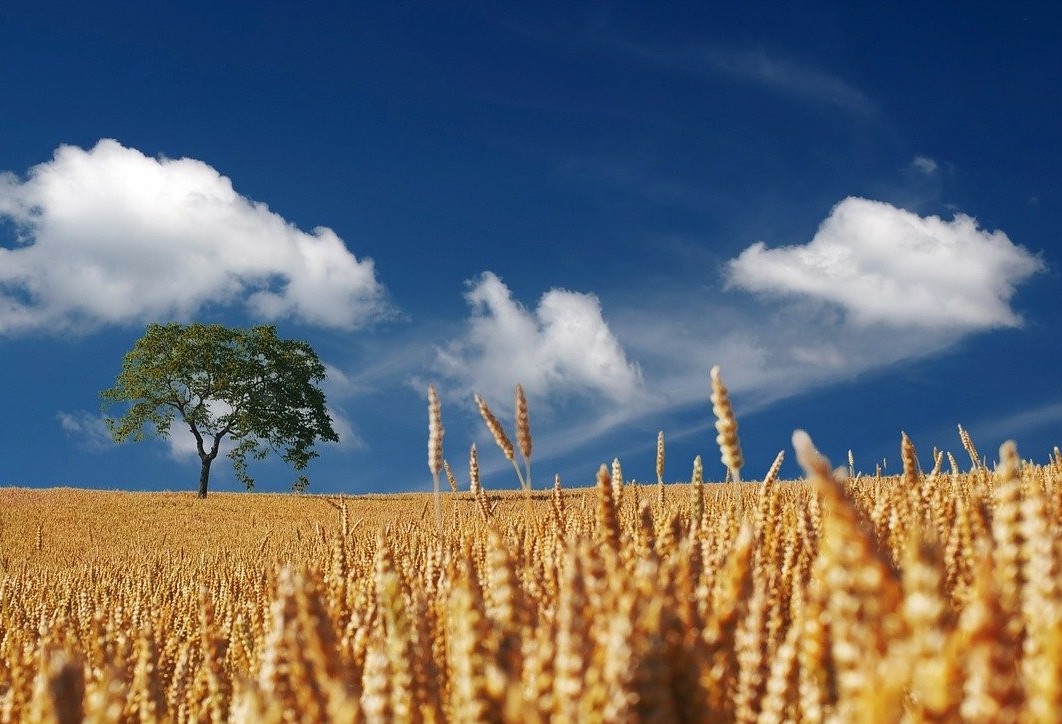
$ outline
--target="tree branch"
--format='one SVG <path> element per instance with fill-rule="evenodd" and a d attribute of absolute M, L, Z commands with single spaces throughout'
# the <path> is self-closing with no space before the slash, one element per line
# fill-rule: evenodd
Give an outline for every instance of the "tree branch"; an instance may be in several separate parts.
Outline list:
<path fill-rule="evenodd" d="M 189 427 L 196 441 L 198 453 L 201 459 L 205 459 L 206 455 L 203 438 L 198 429 L 194 421 L 189 421 Z"/>

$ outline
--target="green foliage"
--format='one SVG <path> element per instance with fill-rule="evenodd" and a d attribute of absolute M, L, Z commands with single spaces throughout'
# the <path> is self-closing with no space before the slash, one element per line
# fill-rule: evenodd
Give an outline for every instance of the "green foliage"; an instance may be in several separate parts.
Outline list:
<path fill-rule="evenodd" d="M 200 494 L 206 494 L 206 477 L 225 437 L 237 443 L 228 454 L 238 479 L 250 490 L 255 483 L 247 471 L 247 457 L 262 461 L 272 450 L 298 471 L 318 455 L 312 448 L 316 440 L 338 441 L 318 383 L 324 380 L 325 368 L 310 345 L 302 341 L 278 339 L 275 326 L 258 326 L 248 329 L 211 325 L 151 324 L 125 358 L 114 386 L 100 393 L 106 408 L 119 403 L 130 404 L 124 415 L 106 420 L 115 442 L 140 441 L 150 434 L 167 439 L 175 420 L 185 424 L 194 437 L 203 466 Z"/>

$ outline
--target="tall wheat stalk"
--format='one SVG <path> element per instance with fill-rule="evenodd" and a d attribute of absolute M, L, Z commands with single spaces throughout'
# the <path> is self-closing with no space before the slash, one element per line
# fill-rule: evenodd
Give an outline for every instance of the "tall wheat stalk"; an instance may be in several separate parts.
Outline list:
<path fill-rule="evenodd" d="M 527 491 L 529 488 L 515 458 L 515 449 L 503 426 L 494 414 L 485 399 L 476 393 L 474 398 L 481 416 L 499 448 L 512 465 L 517 475 L 521 488 Z"/>
<path fill-rule="evenodd" d="M 525 489 L 530 490 L 532 486 L 531 470 L 532 440 L 529 418 L 527 400 L 522 385 L 518 384 L 515 390 L 515 426 L 518 446 L 525 464 L 525 477 L 523 481 Z"/>
<path fill-rule="evenodd" d="M 983 469 L 983 465 L 977 451 L 967 430 L 965 430 L 961 424 L 958 424 L 958 432 L 961 443 L 971 459 L 971 472 Z"/>
<path fill-rule="evenodd" d="M 436 520 L 439 537 L 443 536 L 443 524 L 440 483 L 439 477 L 443 464 L 443 439 L 444 431 L 441 416 L 441 403 L 434 385 L 429 385 L 428 392 L 428 464 L 433 480 Z"/>
<path fill-rule="evenodd" d="M 663 479 L 665 459 L 665 446 L 664 433 L 662 430 L 658 432 L 656 452 L 655 469 L 657 480 L 657 506 L 658 510 L 662 511 L 664 500 L 664 483 Z"/>
<path fill-rule="evenodd" d="M 711 392 L 710 398 L 716 418 L 715 426 L 718 434 L 716 440 L 721 452 L 721 460 L 730 473 L 730 482 L 741 483 L 740 468 L 744 465 L 737 432 L 738 426 L 729 397 L 729 393 L 722 381 L 720 368 L 717 364 L 710 370 Z"/>

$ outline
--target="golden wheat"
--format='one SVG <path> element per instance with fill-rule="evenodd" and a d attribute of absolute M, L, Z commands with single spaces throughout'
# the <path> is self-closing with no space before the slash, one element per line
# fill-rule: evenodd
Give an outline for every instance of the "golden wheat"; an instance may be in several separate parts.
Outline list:
<path fill-rule="evenodd" d="M 1045 466 L 1021 461 L 1012 442 L 1002 446 L 997 470 L 921 474 L 911 439 L 901 437 L 902 474 L 853 477 L 834 470 L 804 434 L 793 442 L 806 479 L 778 480 L 781 453 L 760 485 L 707 483 L 696 465 L 689 485 L 625 485 L 620 506 L 608 465 L 601 465 L 593 487 L 563 488 L 557 476 L 549 493 L 487 493 L 479 483 L 475 447 L 470 450 L 471 495 L 453 495 L 454 512 L 439 528 L 425 512 L 433 494 L 340 497 L 219 494 L 202 501 L 191 495 L 0 488 L 0 721 L 475 721 L 1057 721 L 1062 699 L 1062 465 L 1056 452 Z"/>
<path fill-rule="evenodd" d="M 444 431 L 441 418 L 441 403 L 434 385 L 429 385 L 428 392 L 428 416 L 429 420 L 428 433 L 428 464 L 433 480 L 436 518 L 438 530 L 441 536 L 443 527 L 439 477 L 443 461 L 443 439 Z"/>
<path fill-rule="evenodd" d="M 526 488 L 530 489 L 532 483 L 531 478 L 531 459 L 533 448 L 533 443 L 530 426 L 527 402 L 523 386 L 518 384 L 515 391 L 515 425 L 518 445 L 525 464 L 525 473 L 524 484 Z"/>
<path fill-rule="evenodd" d="M 710 398 L 716 418 L 717 441 L 721 454 L 721 460 L 728 470 L 730 482 L 740 483 L 740 469 L 744 464 L 737 433 L 738 427 L 727 389 L 723 384 L 719 366 L 715 365 L 710 371 L 711 393 Z"/>
<path fill-rule="evenodd" d="M 483 420 L 499 448 L 512 465 L 517 475 L 521 488 L 528 489 L 524 476 L 515 460 L 515 449 L 504 428 L 491 409 L 485 399 L 477 394 L 473 396 Z M 528 447 L 530 453 L 530 436 L 528 428 Z"/>

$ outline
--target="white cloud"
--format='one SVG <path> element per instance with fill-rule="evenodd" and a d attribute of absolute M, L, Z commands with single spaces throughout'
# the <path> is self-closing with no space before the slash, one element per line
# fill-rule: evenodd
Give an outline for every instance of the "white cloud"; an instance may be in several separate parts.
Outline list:
<path fill-rule="evenodd" d="M 1023 247 L 1013 244 L 1003 231 L 988 232 L 979 228 L 975 219 L 959 213 L 949 222 L 935 216 L 921 217 L 883 202 L 850 197 L 837 204 L 809 244 L 770 249 L 758 241 L 728 263 L 729 285 L 751 291 L 806 298 L 838 305 L 846 314 L 847 322 L 860 327 L 879 325 L 896 328 L 935 329 L 956 332 L 1019 326 L 1022 318 L 1008 304 L 1018 284 L 1043 268 L 1043 263 Z"/>
<path fill-rule="evenodd" d="M 327 362 L 322 362 L 325 369 L 325 377 L 321 386 L 327 400 L 332 400 L 338 398 L 344 398 L 349 396 L 355 391 L 356 387 L 348 375 L 338 367 Z"/>
<path fill-rule="evenodd" d="M 237 194 L 230 180 L 205 163 L 191 159 L 154 159 L 112 140 L 102 140 L 90 150 L 61 145 L 50 160 L 31 169 L 25 180 L 8 173 L 0 174 L 0 220 L 9 219 L 17 229 L 18 241 L 10 248 L 0 248 L 0 334 L 38 329 L 79 330 L 105 325 L 188 317 L 207 304 L 242 304 L 250 314 L 270 320 L 291 317 L 312 325 L 352 329 L 391 313 L 371 259 L 357 259 L 333 230 L 321 226 L 306 234 L 264 205 Z"/>
<path fill-rule="evenodd" d="M 919 171 L 928 176 L 931 176 L 935 174 L 939 167 L 938 163 L 931 158 L 923 156 L 916 156 L 912 162 L 912 166 Z"/>
<path fill-rule="evenodd" d="M 509 399 L 516 383 L 522 383 L 530 397 L 592 393 L 618 403 L 629 402 L 643 393 L 640 368 L 630 361 L 602 315 L 600 302 L 595 295 L 556 289 L 545 292 L 533 313 L 514 300 L 508 287 L 493 273 L 486 272 L 471 284 L 465 296 L 472 309 L 465 334 L 438 353 L 437 368 L 460 385 L 462 393 L 479 391 L 492 401 Z"/>
<path fill-rule="evenodd" d="M 756 245 L 724 267 L 731 291 L 704 282 L 712 267 L 694 269 L 670 286 L 634 278 L 621 295 L 607 300 L 608 324 L 595 297 L 562 292 L 588 302 L 587 326 L 601 330 L 615 354 L 605 356 L 621 374 L 606 372 L 610 365 L 592 365 L 585 334 L 571 335 L 577 341 L 551 352 L 547 321 L 551 291 L 532 310 L 520 305 L 497 276 L 487 273 L 473 283 L 466 296 L 473 310 L 465 330 L 437 356 L 436 370 L 457 383 L 440 388 L 460 396 L 473 390 L 483 392 L 502 418 L 511 411 L 512 387 L 518 381 L 549 393 L 577 389 L 600 392 L 595 398 L 538 415 L 543 405 L 532 396 L 531 405 L 539 469 L 577 450 L 609 458 L 608 439 L 663 428 L 670 440 L 713 440 L 707 370 L 719 363 L 741 420 L 782 400 L 945 352 L 963 338 L 992 327 L 1021 322 L 1008 303 L 1017 285 L 1044 265 L 1001 233 L 981 231 L 973 219 L 961 216 L 952 221 L 921 217 L 882 203 L 850 198 L 837 206 L 808 245 L 772 250 Z M 556 380 L 555 360 L 588 364 L 581 386 L 568 386 Z M 786 305 L 762 304 L 762 298 L 736 293 L 739 288 L 790 296 Z M 483 453 L 484 470 L 503 475 L 508 465 L 500 455 Z M 601 394 L 598 386 L 619 378 L 629 397 Z M 747 452 L 751 456 L 768 456 L 754 464 L 766 467 L 778 448 Z M 656 434 L 645 436 L 649 459 Z M 488 436 L 480 450 L 493 449 Z"/>
<path fill-rule="evenodd" d="M 188 423 L 179 415 L 175 415 L 171 423 L 167 436 L 163 439 L 167 447 L 168 453 L 171 459 L 183 463 L 193 460 L 199 461 L 199 455 L 196 441 Z M 220 417 L 233 411 L 231 406 L 220 400 L 208 399 L 205 404 L 211 419 L 216 420 Z M 208 453 L 213 444 L 213 438 L 206 425 L 198 425 L 203 441 L 204 447 Z M 232 450 L 235 446 L 230 437 L 226 436 L 220 441 L 218 457 L 222 457 Z M 153 428 L 147 427 L 146 431 Z"/>
<path fill-rule="evenodd" d="M 989 328 L 1021 323 L 1008 303 L 1017 284 L 1043 267 L 1038 258 L 1013 243 L 1002 233 L 981 231 L 973 219 L 961 216 L 950 222 L 920 217 L 881 203 L 851 198 L 837 206 L 809 244 L 773 250 L 755 244 L 723 268 L 731 291 L 722 292 L 678 279 L 673 287 L 629 286 L 627 297 L 638 302 L 612 305 L 612 327 L 630 354 L 639 360 L 651 403 L 630 411 L 628 418 L 647 425 L 663 411 L 707 404 L 707 368 L 720 363 L 740 419 L 775 402 L 945 352 L 962 339 Z M 666 432 L 673 439 L 710 432 L 711 418 Z M 761 304 L 762 298 L 733 293 L 739 288 L 787 297 L 786 305 Z M 1055 404 L 1029 415 L 1039 422 L 1059 413 Z"/>
<path fill-rule="evenodd" d="M 72 412 L 59 411 L 56 417 L 65 434 L 71 439 L 78 448 L 90 452 L 100 452 L 113 448 L 115 444 L 103 418 L 85 410 L 76 410 Z"/>
<path fill-rule="evenodd" d="M 363 450 L 367 448 L 366 442 L 358 433 L 353 423 L 342 407 L 331 404 L 326 407 L 326 411 L 332 421 L 333 428 L 339 438 L 339 442 L 325 442 L 321 445 L 331 445 L 341 450 Z"/>
<path fill-rule="evenodd" d="M 333 427 L 339 438 L 339 442 L 321 442 L 317 452 L 327 445 L 344 451 L 365 449 L 366 444 L 343 408 L 329 403 L 325 409 L 332 421 Z M 199 456 L 195 439 L 187 424 L 178 417 L 174 420 L 167 438 L 165 438 L 168 454 L 173 460 L 184 463 L 194 460 L 199 461 Z M 226 436 L 220 443 L 218 458 L 223 458 L 236 446 L 231 436 Z M 216 403 L 209 405 L 215 417 L 228 407 L 224 404 Z M 212 438 L 204 437 L 204 444 L 208 451 L 213 442 Z"/>
<path fill-rule="evenodd" d="M 170 458 L 181 463 L 191 460 L 200 460 L 195 439 L 186 425 L 181 420 L 176 420 L 165 440 Z M 222 441 L 219 451 L 219 457 L 227 454 L 232 447 L 227 438 Z M 213 441 L 205 439 L 204 444 L 208 450 Z"/>

